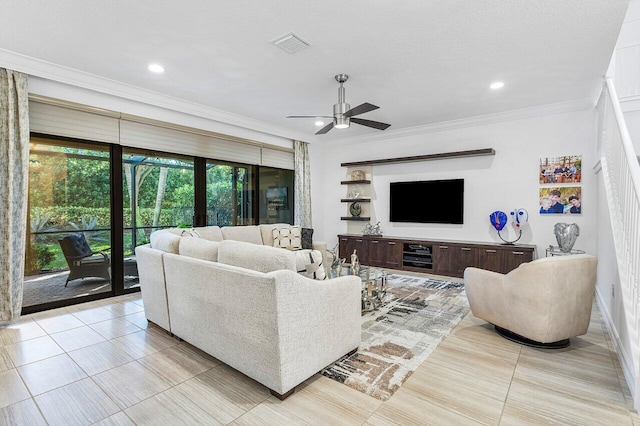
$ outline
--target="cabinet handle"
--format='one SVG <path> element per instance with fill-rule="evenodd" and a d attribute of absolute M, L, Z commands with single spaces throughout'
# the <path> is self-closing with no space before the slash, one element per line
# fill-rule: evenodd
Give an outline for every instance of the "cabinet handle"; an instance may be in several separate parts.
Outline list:
<path fill-rule="evenodd" d="M 461 250 L 462 251 L 471 251 L 471 248 L 462 247 Z"/>
<path fill-rule="evenodd" d="M 487 249 L 486 252 L 489 253 L 496 253 L 496 250 L 491 250 Z"/>
<path fill-rule="evenodd" d="M 373 242 L 371 243 L 377 244 L 380 242 L 378 241 L 374 241 L 376 240 L 370 242 Z"/>
<path fill-rule="evenodd" d="M 524 252 L 520 251 L 512 251 L 512 254 L 517 255 L 524 255 Z"/>
<path fill-rule="evenodd" d="M 359 242 L 363 242 L 363 240 L 361 239 L 357 239 L 354 241 Z"/>
<path fill-rule="evenodd" d="M 439 246 L 440 249 L 447 249 L 450 247 L 446 246 Z"/>
<path fill-rule="evenodd" d="M 341 241 L 347 241 L 347 239 L 346 238 L 342 238 Z"/>
<path fill-rule="evenodd" d="M 396 245 L 396 242 L 388 242 L 389 245 Z"/>

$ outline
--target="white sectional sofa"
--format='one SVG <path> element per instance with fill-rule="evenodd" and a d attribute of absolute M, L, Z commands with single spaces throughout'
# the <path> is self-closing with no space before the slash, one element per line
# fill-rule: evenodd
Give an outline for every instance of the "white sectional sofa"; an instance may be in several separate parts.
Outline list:
<path fill-rule="evenodd" d="M 153 232 L 150 244 L 136 248 L 141 290 L 147 319 L 268 387 L 273 395 L 283 399 L 292 393 L 297 385 L 342 356 L 355 350 L 360 342 L 360 316 L 361 280 L 354 276 L 321 280 L 313 279 L 296 272 L 296 252 L 272 246 L 273 228 L 289 225 L 272 225 L 196 228 L 192 230 L 166 230 Z M 315 246 L 322 249 L 322 242 Z"/>

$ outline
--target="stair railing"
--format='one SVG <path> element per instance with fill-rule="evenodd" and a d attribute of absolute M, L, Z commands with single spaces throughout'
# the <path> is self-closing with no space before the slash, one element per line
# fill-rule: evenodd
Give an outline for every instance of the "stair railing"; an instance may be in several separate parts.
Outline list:
<path fill-rule="evenodd" d="M 631 346 L 631 360 L 635 385 L 633 390 L 636 409 L 640 404 L 640 361 L 639 357 L 640 347 L 640 168 L 611 77 L 606 79 L 598 105 L 599 115 L 599 138 L 598 142 L 601 158 L 602 171 L 610 216 L 624 308 Z"/>

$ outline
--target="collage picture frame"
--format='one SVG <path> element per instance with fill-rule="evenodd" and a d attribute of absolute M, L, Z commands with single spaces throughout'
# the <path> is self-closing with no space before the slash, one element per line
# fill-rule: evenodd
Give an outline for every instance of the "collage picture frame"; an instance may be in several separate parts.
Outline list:
<path fill-rule="evenodd" d="M 567 156 L 545 157 L 541 157 L 539 165 L 539 198 L 540 214 L 582 214 L 582 174 L 581 170 L 582 164 L 582 155 L 565 155 Z"/>

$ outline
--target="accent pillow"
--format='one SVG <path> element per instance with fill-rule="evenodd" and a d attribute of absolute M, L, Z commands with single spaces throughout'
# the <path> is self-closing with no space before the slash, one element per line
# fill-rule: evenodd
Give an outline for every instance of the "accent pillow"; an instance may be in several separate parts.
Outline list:
<path fill-rule="evenodd" d="M 180 235 L 184 237 L 188 237 L 201 238 L 201 235 L 196 230 L 192 228 L 192 229 L 183 229 Z"/>
<path fill-rule="evenodd" d="M 298 250 L 302 249 L 301 234 L 301 230 L 300 226 L 293 226 L 288 228 L 274 228 L 272 232 L 274 240 L 273 246 L 279 248 L 284 248 L 290 250 Z"/>
<path fill-rule="evenodd" d="M 301 241 L 302 249 L 313 249 L 312 238 L 314 230 L 311 228 L 302 228 L 301 231 Z"/>
<path fill-rule="evenodd" d="M 326 273 L 323 264 L 322 253 L 318 250 L 303 250 L 295 252 L 296 266 L 297 272 L 306 277 L 318 280 L 324 280 L 326 277 Z"/>

